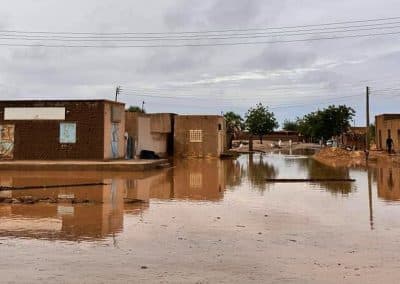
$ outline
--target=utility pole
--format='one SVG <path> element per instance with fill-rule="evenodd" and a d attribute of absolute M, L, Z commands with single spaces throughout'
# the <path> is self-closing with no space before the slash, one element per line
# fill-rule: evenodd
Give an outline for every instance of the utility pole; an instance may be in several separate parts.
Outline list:
<path fill-rule="evenodd" d="M 367 85 L 366 90 L 366 150 L 369 151 L 370 149 L 370 135 L 369 131 L 370 119 L 370 112 L 369 101 L 370 89 Z"/>
<path fill-rule="evenodd" d="M 116 87 L 115 98 L 116 103 L 118 100 L 118 95 L 119 95 L 121 90 L 121 86 L 118 86 Z"/>

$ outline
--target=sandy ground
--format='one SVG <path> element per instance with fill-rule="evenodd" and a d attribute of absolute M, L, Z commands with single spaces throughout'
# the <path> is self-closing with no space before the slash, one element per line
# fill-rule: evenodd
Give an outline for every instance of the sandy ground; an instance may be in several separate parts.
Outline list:
<path fill-rule="evenodd" d="M 342 149 L 337 148 L 325 147 L 317 152 L 313 158 L 320 162 L 333 167 L 366 167 L 367 165 L 371 167 L 375 167 L 379 164 L 385 164 L 386 166 L 399 167 L 400 165 L 400 155 L 396 154 L 389 154 L 383 151 L 370 151 L 368 159 L 368 162 L 367 162 L 364 151 L 349 151 Z"/>

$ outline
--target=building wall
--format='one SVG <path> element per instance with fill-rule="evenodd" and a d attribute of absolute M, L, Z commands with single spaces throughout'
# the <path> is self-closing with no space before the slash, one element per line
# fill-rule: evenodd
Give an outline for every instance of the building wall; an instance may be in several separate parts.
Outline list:
<path fill-rule="evenodd" d="M 130 137 L 131 136 L 135 141 L 137 141 L 138 133 L 138 118 L 140 114 L 141 113 L 135 112 L 127 112 L 129 111 L 125 112 L 125 122 L 126 126 L 125 127 L 126 131 Z"/>
<path fill-rule="evenodd" d="M 121 159 L 125 157 L 126 148 L 124 135 L 125 133 L 125 108 L 123 104 L 115 104 L 106 102 L 104 105 L 104 155 L 104 160 L 117 159 Z M 116 128 L 116 132 L 113 137 L 113 123 Z M 113 143 L 116 150 L 113 151 Z M 114 139 L 115 141 L 111 141 Z"/>
<path fill-rule="evenodd" d="M 168 155 L 168 139 L 172 132 L 173 116 L 172 114 L 146 114 L 130 112 L 126 112 L 126 130 L 130 136 L 134 139 L 136 147 L 135 148 L 135 154 L 139 155 L 142 150 L 146 150 L 153 151 L 157 154 L 163 157 Z"/>
<path fill-rule="evenodd" d="M 220 116 L 175 116 L 174 135 L 174 153 L 176 156 L 189 157 L 196 157 L 200 158 L 205 157 L 219 157 L 226 149 L 226 126 L 224 118 Z M 190 142 L 190 130 L 202 130 L 202 142 Z"/>
<path fill-rule="evenodd" d="M 79 102 L 70 101 L 66 102 L 45 101 L 41 102 L 35 101 L 29 101 L 13 102 L 0 102 L 0 125 L 14 125 L 15 129 L 13 159 L 16 160 L 49 160 L 72 159 L 103 159 L 103 104 L 101 101 Z M 66 112 L 64 121 L 50 120 L 4 120 L 4 109 L 7 107 L 65 107 Z M 60 122 L 67 122 L 76 123 L 76 143 L 70 144 L 64 144 L 60 143 Z"/>
<path fill-rule="evenodd" d="M 120 122 L 120 131 L 117 133 L 120 140 L 120 152 L 117 157 L 124 157 L 124 105 L 100 100 L 90 100 L 88 101 L 0 101 L 0 127 L 13 125 L 14 129 L 14 144 L 11 159 L 18 160 L 101 160 L 110 158 L 109 151 L 111 138 L 110 121 L 111 105 L 115 105 L 117 108 L 122 109 L 122 119 Z M 65 108 L 65 119 L 54 120 L 37 118 L 22 120 L 5 120 L 5 108 L 23 108 L 34 110 L 38 108 Z M 60 138 L 62 135 L 60 128 L 60 123 L 70 123 L 76 125 L 76 129 L 75 142 L 63 142 Z M 8 158 L 1 155 L 7 152 L 1 149 L 4 145 L 0 136 L 0 159 Z"/>
<path fill-rule="evenodd" d="M 394 143 L 394 149 L 396 152 L 400 151 L 400 115 L 381 115 L 376 117 L 376 144 L 378 149 L 383 150 L 387 150 L 386 145 L 386 140 L 390 130 L 391 137 Z"/>
<path fill-rule="evenodd" d="M 150 127 L 151 121 L 150 117 L 146 116 L 139 116 L 138 119 L 138 133 L 137 144 L 136 155 L 139 155 L 142 150 L 153 150 L 149 148 L 153 148 L 152 145 L 153 144 L 152 137 L 150 131 Z"/>

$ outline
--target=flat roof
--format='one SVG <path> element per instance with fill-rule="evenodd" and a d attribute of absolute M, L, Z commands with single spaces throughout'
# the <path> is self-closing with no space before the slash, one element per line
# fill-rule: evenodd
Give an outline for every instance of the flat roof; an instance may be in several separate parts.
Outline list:
<path fill-rule="evenodd" d="M 383 113 L 385 114 L 380 114 L 375 116 L 396 116 L 400 117 L 400 113 L 395 114 L 393 113 Z"/>
<path fill-rule="evenodd" d="M 396 120 L 400 119 L 400 114 L 380 114 L 382 115 L 377 115 L 376 118 L 380 118 L 379 117 L 383 118 L 383 120 Z"/>
<path fill-rule="evenodd" d="M 223 116 L 219 115 L 179 115 L 179 114 L 176 116 L 180 117 L 195 118 L 204 118 L 208 117 L 215 118 L 224 118 Z"/>
<path fill-rule="evenodd" d="M 118 102 L 106 99 L 68 99 L 64 100 L 50 99 L 46 99 L 28 100 L 22 99 L 20 100 L 0 100 L 0 104 L 3 103 L 16 103 L 14 104 L 23 103 L 71 103 L 78 102 L 82 103 L 89 102 L 102 102 L 116 104 L 124 105 L 126 104 L 122 102 Z"/>

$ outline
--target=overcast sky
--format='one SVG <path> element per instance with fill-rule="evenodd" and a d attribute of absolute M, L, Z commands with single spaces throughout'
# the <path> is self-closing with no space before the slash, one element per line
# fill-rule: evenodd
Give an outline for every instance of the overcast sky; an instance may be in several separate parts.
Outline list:
<path fill-rule="evenodd" d="M 192 114 L 217 114 L 231 110 L 244 114 L 248 108 L 259 102 L 269 105 L 277 116 L 280 122 L 326 106 L 331 103 L 345 103 L 355 108 L 357 112 L 356 124 L 364 123 L 364 100 L 365 86 L 370 85 L 372 89 L 372 115 L 384 112 L 398 112 L 400 92 L 387 93 L 373 92 L 381 89 L 400 88 L 398 78 L 400 67 L 400 33 L 382 36 L 315 41 L 226 46 L 103 48 L 34 47 L 0 46 L 0 99 L 35 99 L 102 98 L 113 99 L 116 85 L 121 85 L 124 90 L 119 99 L 129 105 L 140 105 L 144 101 L 147 112 L 170 112 Z M 296 26 L 393 17 L 400 16 L 400 0 L 352 0 L 332 1 L 310 0 L 208 0 L 167 1 L 153 0 L 140 1 L 126 0 L 71 0 L 65 1 L 43 0 L 0 0 L 0 31 L 16 30 L 25 31 L 111 33 L 155 33 Z M 0 36 L 0 44 L 20 43 L 41 44 L 42 41 L 17 41 Z M 364 31 L 357 34 L 375 32 L 380 31 Z M 272 41 L 268 37 L 260 41 Z M 398 27 L 390 31 L 400 31 Z"/>

